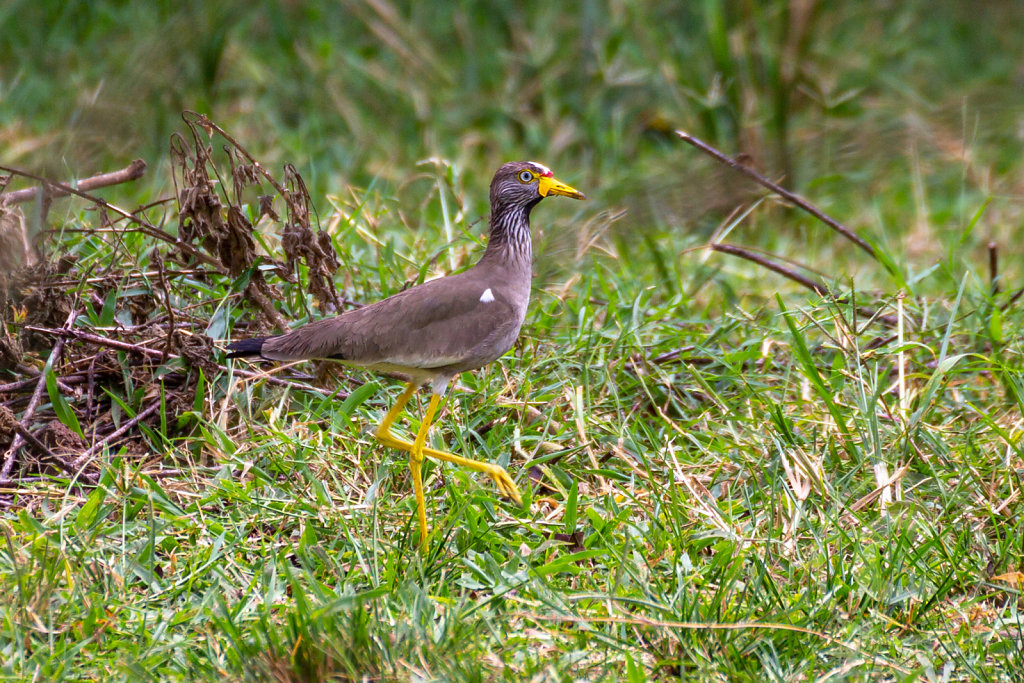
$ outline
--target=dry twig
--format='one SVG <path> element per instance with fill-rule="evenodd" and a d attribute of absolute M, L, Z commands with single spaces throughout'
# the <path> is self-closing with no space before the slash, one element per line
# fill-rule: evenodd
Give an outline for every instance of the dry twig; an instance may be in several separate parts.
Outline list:
<path fill-rule="evenodd" d="M 13 468 L 17 453 L 25 442 L 27 433 L 29 435 L 27 424 L 35 412 L 41 399 L 46 383 L 46 373 L 42 372 L 38 377 L 36 387 L 28 406 L 25 410 L 21 422 L 16 429 L 16 433 L 8 450 L 5 455 L 3 465 L 0 471 L 0 481 L 7 481 Z M 59 338 L 51 353 L 51 358 L 59 360 L 63 352 L 64 344 L 64 338 Z M 68 331 L 73 324 L 77 313 L 72 311 L 65 324 L 64 329 Z M 44 453 L 50 453 L 44 446 Z"/>
<path fill-rule="evenodd" d="M 877 260 L 877 255 L 873 247 L 869 243 L 845 226 L 829 216 L 805 199 L 789 191 L 763 176 L 751 168 L 731 158 L 699 139 L 694 137 L 682 130 L 677 130 L 676 134 L 684 141 L 720 162 L 736 170 L 817 218 L 855 244 L 871 256 Z"/>
<path fill-rule="evenodd" d="M 26 326 L 25 330 L 62 337 L 73 337 L 85 342 L 123 351 L 138 353 L 157 360 L 163 360 L 166 356 L 163 351 L 136 344 L 97 335 L 82 330 L 74 329 L 69 330 L 31 326 Z M 308 391 L 324 392 L 316 387 L 274 377 L 265 373 L 250 371 L 238 368 L 230 368 L 222 364 L 212 363 L 214 367 L 225 372 L 232 372 L 236 375 L 249 379 L 260 379 L 275 385 Z M 166 360 L 179 360 L 184 357 L 177 354 L 167 353 Z M 336 395 L 343 399 L 347 397 L 347 393 L 341 392 Z"/>
<path fill-rule="evenodd" d="M 99 452 L 108 444 L 112 443 L 132 429 L 142 421 L 154 413 L 161 405 L 161 401 L 157 400 L 123 424 L 116 430 L 105 438 L 100 441 L 95 443 L 75 459 L 72 464 L 73 469 L 76 471 L 83 467 L 93 456 L 95 453 Z"/>
<path fill-rule="evenodd" d="M 144 175 L 146 168 L 146 163 L 141 159 L 136 159 L 128 166 L 117 171 L 99 174 L 77 181 L 75 188 L 82 192 L 89 192 L 93 190 L 138 179 Z M 0 205 L 11 205 L 31 201 L 37 198 L 41 192 L 45 191 L 45 195 L 50 199 L 67 196 L 74 194 L 67 186 L 42 179 L 40 186 L 0 194 Z M 27 175 L 20 171 L 16 171 L 18 175 Z"/>

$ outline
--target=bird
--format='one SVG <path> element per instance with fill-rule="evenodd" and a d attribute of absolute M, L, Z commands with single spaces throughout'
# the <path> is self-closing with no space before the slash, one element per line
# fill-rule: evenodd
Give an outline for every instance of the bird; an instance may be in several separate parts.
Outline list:
<path fill-rule="evenodd" d="M 426 446 L 427 436 L 450 382 L 459 374 L 492 363 L 513 347 L 524 321 L 530 296 L 532 272 L 531 210 L 547 196 L 558 195 L 583 200 L 585 194 L 556 179 L 548 167 L 535 161 L 507 162 L 497 170 L 490 185 L 489 238 L 482 257 L 468 270 L 424 282 L 369 305 L 311 322 L 280 335 L 242 339 L 229 342 L 227 358 L 256 358 L 272 361 L 292 361 L 324 359 L 405 378 L 407 386 L 373 433 L 381 445 L 407 452 L 416 503 L 421 550 L 428 546 L 428 528 L 421 467 L 426 456 L 484 473 L 492 478 L 500 492 L 520 505 L 523 501 L 515 482 L 503 467 Z M 418 389 L 429 384 L 432 396 L 413 442 L 392 433 L 392 427 Z"/>

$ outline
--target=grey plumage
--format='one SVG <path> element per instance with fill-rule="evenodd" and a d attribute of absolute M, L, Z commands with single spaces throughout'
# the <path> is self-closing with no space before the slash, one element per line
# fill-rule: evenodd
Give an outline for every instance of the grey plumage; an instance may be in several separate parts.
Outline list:
<path fill-rule="evenodd" d="M 583 199 L 583 194 L 555 179 L 547 168 L 534 162 L 511 162 L 500 167 L 492 181 L 490 191 L 491 209 L 490 236 L 484 255 L 470 270 L 418 285 L 376 303 L 302 326 L 283 335 L 234 341 L 228 345 L 229 357 L 258 356 L 271 360 L 335 359 L 346 364 L 405 375 L 410 384 L 388 411 L 374 434 L 383 445 L 408 452 L 419 521 L 421 547 L 426 548 L 428 537 L 422 463 L 427 456 L 488 474 L 501 492 L 520 503 L 522 498 L 513 480 L 504 468 L 426 446 L 427 436 L 444 391 L 454 375 L 494 361 L 512 347 L 523 323 L 530 294 L 532 252 L 529 222 L 530 210 L 550 193 Z M 434 393 L 413 442 L 395 435 L 390 429 L 419 386 L 430 381 Z"/>
<path fill-rule="evenodd" d="M 442 391 L 455 374 L 483 366 L 501 356 L 513 346 L 525 317 L 530 291 L 532 251 L 529 229 L 529 212 L 543 197 L 539 190 L 541 178 L 554 186 L 548 192 L 581 198 L 581 194 L 550 178 L 550 170 L 532 162 L 513 162 L 503 165 L 494 176 L 490 192 L 492 206 L 489 243 L 483 256 L 472 268 L 461 273 L 429 281 L 362 308 L 304 325 L 283 335 L 232 342 L 228 347 L 231 357 L 258 355 L 268 360 L 291 361 L 310 359 L 335 359 L 354 366 L 403 374 L 418 383 L 433 382 L 435 392 Z M 536 179 L 524 183 L 519 176 L 526 171 Z"/>

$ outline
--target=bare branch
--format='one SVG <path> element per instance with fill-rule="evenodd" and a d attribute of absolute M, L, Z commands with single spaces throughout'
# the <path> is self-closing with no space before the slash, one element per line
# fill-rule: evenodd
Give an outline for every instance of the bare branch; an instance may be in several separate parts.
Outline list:
<path fill-rule="evenodd" d="M 753 262 L 792 280 L 813 291 L 823 297 L 827 297 L 839 303 L 847 303 L 846 299 L 837 298 L 828 286 L 821 282 L 803 275 L 760 254 L 745 248 L 728 244 L 714 243 L 710 245 L 712 250 L 733 255 Z M 894 327 L 899 322 L 895 316 L 883 314 L 876 310 L 865 307 L 857 307 L 858 313 L 877 320 L 887 327 Z"/>
<path fill-rule="evenodd" d="M 75 186 L 80 191 L 87 192 L 100 188 L 135 180 L 143 176 L 146 169 L 146 163 L 141 159 L 136 159 L 128 166 L 120 170 L 96 175 L 78 181 Z M 34 200 L 41 193 L 42 187 L 32 187 L 0 195 L 0 204 L 10 205 Z M 63 186 L 42 179 L 43 185 L 47 186 L 47 197 L 52 198 L 68 196 L 74 193 L 69 191 Z"/>
<path fill-rule="evenodd" d="M 22 429 L 17 430 L 10 447 L 6 453 L 0 474 L 0 481 L 8 480 L 18 452 L 26 440 L 25 433 L 28 433 L 27 423 L 34 413 L 41 399 L 46 383 L 46 372 L 41 372 L 38 378 L 35 390 L 30 401 L 23 414 L 21 425 Z M 63 352 L 65 340 L 62 336 L 56 342 L 51 353 L 51 358 L 59 359 Z M 57 332 L 69 332 L 78 313 L 73 310 L 69 315 L 64 327 Z"/>
<path fill-rule="evenodd" d="M 682 130 L 677 130 L 676 134 L 684 141 L 700 150 L 720 162 L 736 170 L 800 208 L 817 218 L 854 243 L 863 250 L 877 260 L 877 255 L 873 247 L 866 241 L 851 230 L 826 214 L 805 199 L 766 178 L 751 168 L 731 158 L 699 139 L 694 137 Z"/>
<path fill-rule="evenodd" d="M 165 358 L 163 351 L 140 345 L 109 338 L 76 329 L 62 329 L 31 326 L 24 326 L 25 330 L 62 337 L 73 337 L 85 342 L 119 350 L 138 353 L 157 360 L 161 360 Z M 224 365 L 213 363 L 222 372 L 232 372 L 236 375 L 249 379 L 261 379 L 271 384 L 308 391 L 324 392 L 316 387 L 278 378 L 259 372 L 250 371 L 238 368 L 229 368 Z M 167 353 L 166 360 L 172 360 L 182 359 L 180 355 Z M 347 397 L 347 393 L 341 392 L 337 396 L 343 399 Z"/>
<path fill-rule="evenodd" d="M 23 424 L 17 421 L 10 409 L 0 406 L 0 421 L 6 424 L 13 431 L 49 461 L 54 463 L 73 477 L 76 473 L 76 469 L 50 451 L 48 447 L 44 444 Z M 0 485 L 12 482 L 6 475 L 0 474 Z"/>
<path fill-rule="evenodd" d="M 734 245 L 719 243 L 710 244 L 712 250 L 741 257 L 782 275 L 823 296 L 829 296 L 831 293 L 828 287 L 822 283 L 805 276 L 791 269 L 750 250 Z"/>
<path fill-rule="evenodd" d="M 72 464 L 73 471 L 76 471 L 83 467 L 90 459 L 106 445 L 113 442 L 134 427 L 140 422 L 151 415 L 162 405 L 158 399 L 145 409 L 136 414 L 134 417 L 127 421 L 119 428 L 102 440 L 95 443 L 75 459 Z"/>
<path fill-rule="evenodd" d="M 111 204 L 105 200 L 68 185 L 48 180 L 42 177 L 22 170 L 0 165 L 0 171 L 14 174 L 33 179 L 48 186 L 50 192 L 59 190 L 66 194 L 70 194 L 83 198 L 100 207 L 120 216 L 139 227 L 143 233 L 174 245 L 191 256 L 215 269 L 219 274 L 227 274 L 227 270 L 220 262 L 204 253 L 194 246 L 172 235 L 130 212 Z"/>

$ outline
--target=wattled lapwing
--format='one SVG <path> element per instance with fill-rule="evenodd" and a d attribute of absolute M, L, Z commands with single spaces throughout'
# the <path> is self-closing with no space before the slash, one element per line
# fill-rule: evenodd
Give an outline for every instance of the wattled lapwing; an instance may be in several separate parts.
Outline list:
<path fill-rule="evenodd" d="M 228 344 L 229 358 L 254 356 L 276 361 L 328 359 L 408 378 L 408 386 L 377 427 L 375 436 L 383 445 L 410 452 L 410 465 L 419 518 L 421 546 L 426 548 L 427 526 L 421 470 L 424 455 L 482 472 L 492 477 L 502 493 L 521 503 L 520 492 L 504 468 L 426 447 L 427 434 L 449 382 L 459 373 L 480 367 L 500 357 L 513 346 L 525 317 L 531 288 L 532 248 L 529 220 L 531 210 L 545 197 L 555 194 L 583 200 L 585 195 L 554 178 L 551 170 L 536 162 L 509 162 L 499 168 L 490 185 L 490 237 L 484 254 L 472 268 L 460 273 L 425 282 L 376 303 L 305 325 L 283 335 L 239 340 Z M 431 384 L 432 399 L 413 443 L 392 435 L 391 427 L 419 386 Z"/>

